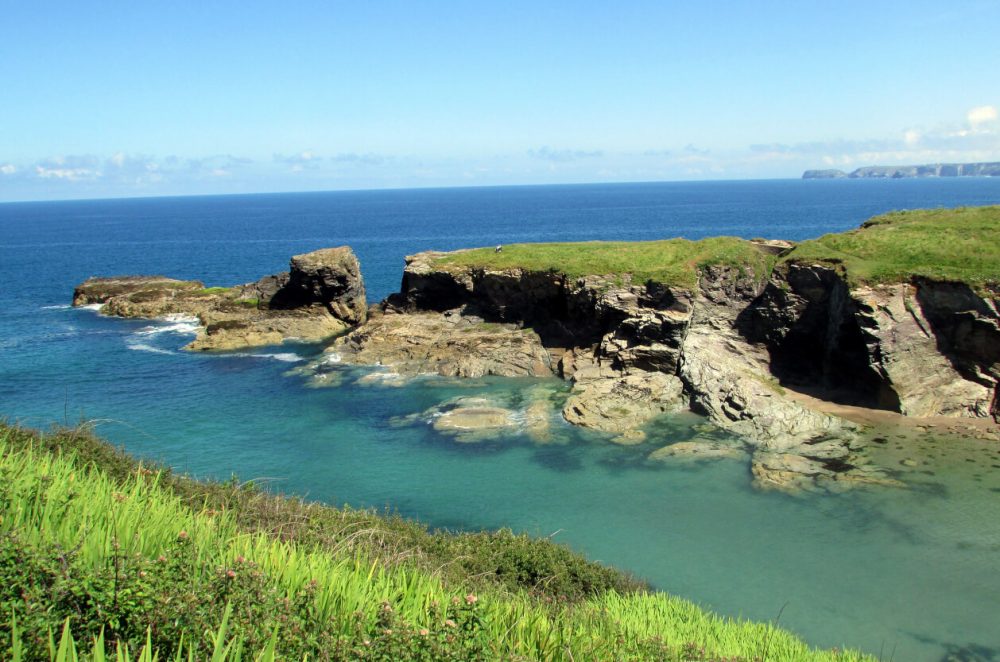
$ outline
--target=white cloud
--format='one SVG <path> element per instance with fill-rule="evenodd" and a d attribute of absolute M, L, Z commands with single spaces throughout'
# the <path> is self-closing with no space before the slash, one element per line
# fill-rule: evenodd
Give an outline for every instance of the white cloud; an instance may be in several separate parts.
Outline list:
<path fill-rule="evenodd" d="M 994 106 L 980 106 L 970 110 L 967 115 L 967 121 L 974 131 L 981 125 L 993 122 L 998 119 L 998 109 Z"/>
<path fill-rule="evenodd" d="M 588 151 L 584 150 L 558 149 L 553 149 L 547 146 L 544 146 L 539 149 L 533 150 L 529 150 L 528 155 L 534 158 L 555 163 L 560 162 L 570 162 L 582 159 L 595 158 L 603 157 L 604 153 L 599 150 Z"/>
<path fill-rule="evenodd" d="M 7 175 L 11 175 L 17 172 L 17 168 L 12 164 L 5 164 L 0 167 L 0 174 Z"/>
<path fill-rule="evenodd" d="M 39 165 L 34 168 L 36 173 L 40 178 L 47 179 L 57 179 L 71 181 L 91 180 L 99 177 L 101 172 L 85 168 L 52 168 Z"/>

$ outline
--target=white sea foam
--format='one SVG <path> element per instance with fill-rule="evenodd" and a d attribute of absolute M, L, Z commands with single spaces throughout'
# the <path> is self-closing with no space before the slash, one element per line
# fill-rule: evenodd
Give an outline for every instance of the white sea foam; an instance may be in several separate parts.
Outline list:
<path fill-rule="evenodd" d="M 87 304 L 79 307 L 82 309 L 94 311 L 100 311 L 105 304 L 101 303 L 95 303 L 91 304 Z"/>
<path fill-rule="evenodd" d="M 342 362 L 342 357 L 338 353 L 334 352 L 328 352 L 322 362 L 329 364 L 334 364 Z"/>
<path fill-rule="evenodd" d="M 151 353 L 171 355 L 175 352 L 164 349 L 155 347 L 145 343 L 133 340 L 127 340 L 126 345 L 128 349 L 147 352 Z"/>
<path fill-rule="evenodd" d="M 199 328 L 196 317 L 193 322 L 189 317 L 183 321 L 173 321 L 173 323 L 147 326 L 140 329 L 134 332 L 135 335 L 148 336 L 158 335 L 164 333 L 191 334 L 195 334 Z"/>
<path fill-rule="evenodd" d="M 282 353 L 271 353 L 249 354 L 249 356 L 264 358 L 269 358 L 285 362 L 300 362 L 306 360 L 297 354 L 290 352 L 284 352 Z"/>
<path fill-rule="evenodd" d="M 55 305 L 41 306 L 41 309 L 48 310 L 61 310 L 70 309 L 72 306 L 68 304 L 58 304 L 60 305 Z"/>
<path fill-rule="evenodd" d="M 261 353 L 239 352 L 235 353 L 221 353 L 213 356 L 225 357 L 261 358 L 266 358 L 286 362 L 298 362 L 305 361 L 305 358 L 295 353 L 291 352 Z"/>
<path fill-rule="evenodd" d="M 163 321 L 170 322 L 174 322 L 193 323 L 197 324 L 200 320 L 197 316 L 180 313 L 166 314 L 161 318 Z"/>

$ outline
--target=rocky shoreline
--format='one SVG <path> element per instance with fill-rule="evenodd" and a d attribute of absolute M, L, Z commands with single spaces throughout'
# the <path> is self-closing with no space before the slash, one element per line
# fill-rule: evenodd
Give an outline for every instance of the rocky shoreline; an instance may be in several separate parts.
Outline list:
<path fill-rule="evenodd" d="M 324 249 L 292 257 L 289 271 L 264 277 L 257 282 L 229 287 L 205 287 L 201 281 L 184 281 L 158 276 L 94 277 L 75 287 L 72 306 L 100 305 L 102 314 L 121 317 L 154 319 L 177 314 L 197 317 L 200 325 L 197 338 L 184 349 L 195 350 L 228 350 L 282 343 L 286 340 L 320 341 L 342 333 L 366 320 L 367 306 L 359 262 L 349 247 Z"/>
<path fill-rule="evenodd" d="M 289 272 L 231 288 L 204 288 L 202 283 L 155 278 L 90 279 L 75 290 L 74 305 L 103 303 L 105 314 L 145 318 L 174 313 L 197 314 L 203 328 L 188 349 L 224 349 L 296 339 L 329 341 L 325 355 L 304 370 L 319 381 L 344 365 L 379 366 L 382 382 L 429 374 L 451 377 L 560 377 L 572 385 L 560 412 L 566 422 L 605 433 L 618 444 L 644 442 L 646 425 L 661 414 L 691 410 L 742 441 L 734 446 L 709 437 L 683 442 L 652 452 L 652 461 L 690 461 L 749 455 L 754 484 L 764 489 L 840 491 L 862 485 L 899 485 L 889 472 L 868 462 L 861 426 L 788 390 L 799 388 L 819 393 L 828 400 L 915 417 L 970 418 L 1000 422 L 1000 317 L 997 296 L 964 283 L 915 277 L 900 283 L 858 286 L 842 263 L 797 259 L 789 242 L 743 242 L 741 249 L 770 257 L 770 271 L 758 274 L 750 264 L 699 264 L 694 285 L 634 279 L 627 273 L 569 276 L 556 270 L 454 263 L 455 253 L 426 252 L 407 257 L 400 292 L 367 309 L 358 262 L 347 246 L 293 257 Z M 489 402 L 473 400 L 445 404 L 434 414 L 434 427 L 465 442 L 509 430 L 513 413 Z M 540 397 L 529 414 L 533 438 L 545 438 L 552 400 Z"/>

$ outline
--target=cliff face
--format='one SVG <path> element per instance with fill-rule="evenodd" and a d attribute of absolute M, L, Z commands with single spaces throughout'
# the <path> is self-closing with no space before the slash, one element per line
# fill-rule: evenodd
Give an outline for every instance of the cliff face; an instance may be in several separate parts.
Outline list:
<path fill-rule="evenodd" d="M 738 326 L 745 337 L 768 348 L 773 373 L 785 382 L 824 389 L 831 397 L 860 405 L 892 410 L 910 416 L 958 416 L 999 418 L 997 392 L 1000 375 L 1000 323 L 997 298 L 976 292 L 966 284 L 915 278 L 906 283 L 850 289 L 840 271 L 831 266 L 791 262 L 778 266 L 763 293 L 740 314 Z"/>
<path fill-rule="evenodd" d="M 918 416 L 998 417 L 997 387 L 1000 380 L 1000 306 L 996 297 L 977 292 L 966 284 L 917 278 L 907 283 L 851 288 L 842 270 L 830 265 L 789 261 L 779 264 L 764 283 L 753 274 L 730 268 L 703 269 L 698 288 L 691 290 L 650 282 L 639 284 L 598 276 L 570 280 L 559 274 L 512 270 L 493 271 L 471 268 L 435 268 L 436 252 L 408 257 L 401 292 L 390 299 L 387 306 L 398 312 L 457 310 L 490 321 L 530 328 L 553 357 L 552 371 L 571 379 L 582 367 L 624 374 L 642 371 L 686 377 L 685 355 L 693 350 L 691 331 L 715 333 L 744 357 L 758 356 L 761 379 L 814 389 L 836 400 Z M 697 408 L 712 409 L 699 403 L 700 380 L 687 376 L 686 392 L 694 397 Z"/>
<path fill-rule="evenodd" d="M 784 395 L 770 371 L 766 347 L 750 343 L 740 332 L 737 317 L 760 297 L 768 285 L 764 275 L 733 266 L 705 267 L 694 289 L 655 282 L 634 283 L 626 276 L 590 276 L 572 279 L 558 273 L 511 269 L 442 266 L 440 252 L 408 256 L 400 293 L 390 297 L 368 322 L 335 341 L 330 349 L 338 361 L 381 365 L 400 374 L 436 373 L 446 375 L 476 376 L 485 374 L 558 375 L 574 384 L 562 412 L 568 422 L 610 433 L 619 444 L 640 443 L 645 437 L 642 426 L 659 413 L 691 409 L 706 415 L 717 425 L 741 437 L 750 455 L 757 485 L 784 488 L 845 486 L 859 483 L 892 482 L 858 457 L 853 424 L 810 409 Z M 656 459 L 722 457 L 740 451 L 707 438 L 658 455 Z M 491 328 L 484 345 L 483 326 Z"/>
<path fill-rule="evenodd" d="M 884 473 L 865 463 L 854 424 L 810 408 L 782 386 L 814 392 L 828 399 L 895 411 L 910 416 L 998 417 L 997 386 L 1000 381 L 1000 324 L 997 301 L 966 285 L 920 278 L 894 285 L 852 287 L 838 265 L 785 260 L 766 276 L 742 266 L 701 266 L 695 287 L 632 281 L 628 275 L 570 277 L 555 271 L 456 265 L 449 254 L 430 252 L 407 257 L 400 292 L 387 299 L 369 321 L 332 343 L 337 361 L 380 365 L 399 375 L 434 373 L 451 376 L 512 375 L 556 375 L 573 383 L 562 413 L 568 422 L 613 434 L 618 444 L 643 441 L 643 425 L 658 414 L 690 408 L 743 439 L 757 486 L 840 489 L 848 485 L 892 482 Z M 734 450 L 707 438 L 659 454 L 656 458 L 730 456 Z M 758 249 L 787 252 L 790 246 L 762 246 Z"/>

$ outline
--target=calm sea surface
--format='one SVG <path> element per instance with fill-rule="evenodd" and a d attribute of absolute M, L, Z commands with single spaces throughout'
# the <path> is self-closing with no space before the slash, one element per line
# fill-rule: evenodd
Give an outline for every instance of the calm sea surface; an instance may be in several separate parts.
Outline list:
<path fill-rule="evenodd" d="M 979 442 L 956 442 L 887 431 L 886 462 L 915 457 L 924 464 L 906 477 L 911 489 L 797 498 L 752 490 L 745 460 L 681 467 L 652 465 L 644 459 L 654 449 L 692 436 L 702 421 L 690 415 L 660 420 L 642 446 L 625 448 L 563 424 L 555 413 L 553 442 L 539 446 L 520 434 L 478 444 L 460 444 L 439 435 L 418 414 L 452 397 L 484 393 L 516 409 L 538 388 L 565 391 L 559 380 L 417 381 L 400 388 L 358 385 L 349 370 L 339 387 L 315 389 L 290 371 L 319 348 L 288 345 L 223 355 L 195 355 L 177 351 L 192 337 L 190 324 L 105 319 L 88 310 L 68 309 L 74 285 L 92 275 L 161 274 L 227 286 L 286 269 L 290 255 L 347 243 L 358 253 L 372 301 L 397 289 L 405 255 L 422 250 L 532 241 L 632 240 L 719 235 L 800 239 L 855 227 L 873 214 L 896 209 L 1000 203 L 999 179 L 715 182 L 383 191 L 0 204 L 0 416 L 34 426 L 93 419 L 99 433 L 138 453 L 200 476 L 268 478 L 272 488 L 337 504 L 391 508 L 435 526 L 470 529 L 505 527 L 551 536 L 598 560 L 630 570 L 655 585 L 722 613 L 779 621 L 815 645 L 859 647 L 895 660 L 936 661 L 953 652 L 964 660 L 1000 660 L 1000 447 Z"/>

